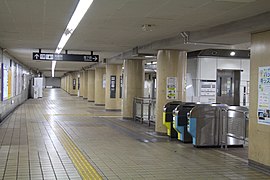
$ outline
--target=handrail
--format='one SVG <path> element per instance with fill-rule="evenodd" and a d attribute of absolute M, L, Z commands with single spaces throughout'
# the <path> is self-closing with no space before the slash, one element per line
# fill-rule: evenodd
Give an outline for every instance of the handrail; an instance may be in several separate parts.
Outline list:
<path fill-rule="evenodd" d="M 150 127 L 151 122 L 155 123 L 154 122 L 154 116 L 153 118 L 154 113 L 151 113 L 151 108 L 154 107 L 156 101 L 157 100 L 152 98 L 146 97 L 134 97 L 133 100 L 133 117 L 134 121 L 138 120 L 141 121 L 142 124 L 144 120 L 144 105 L 148 105 L 147 108 L 147 119 Z M 140 111 L 141 111 L 137 117 L 137 104 L 140 104 Z M 150 115 L 153 114 L 152 116 Z"/>

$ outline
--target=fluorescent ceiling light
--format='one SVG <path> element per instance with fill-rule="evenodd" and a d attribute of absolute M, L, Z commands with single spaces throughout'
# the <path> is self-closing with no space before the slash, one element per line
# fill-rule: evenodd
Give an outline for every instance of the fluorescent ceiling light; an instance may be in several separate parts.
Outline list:
<path fill-rule="evenodd" d="M 75 30 L 78 25 L 84 16 L 88 9 L 91 5 L 93 1 L 94 0 L 80 0 L 69 22 L 65 30 L 57 47 L 55 51 L 55 53 L 60 54 L 62 50 L 66 44 L 72 34 Z M 52 64 L 52 75 L 54 75 L 54 70 L 56 65 L 56 61 L 53 61 Z"/>

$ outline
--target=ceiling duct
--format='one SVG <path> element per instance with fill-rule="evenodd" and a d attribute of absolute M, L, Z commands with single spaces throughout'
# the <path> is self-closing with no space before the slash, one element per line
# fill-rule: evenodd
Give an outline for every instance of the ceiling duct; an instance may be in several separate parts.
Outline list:
<path fill-rule="evenodd" d="M 180 34 L 184 41 L 184 44 L 196 45 L 209 46 L 226 46 L 226 47 L 228 46 L 232 46 L 232 44 L 218 43 L 201 42 L 192 42 L 189 40 L 190 36 L 190 32 L 181 32 Z"/>
<path fill-rule="evenodd" d="M 132 58 L 139 59 L 150 59 L 148 58 L 152 59 L 156 58 L 156 54 L 150 53 L 139 53 L 139 49 L 140 48 L 136 47 L 132 49 L 132 56 L 131 54 Z"/>

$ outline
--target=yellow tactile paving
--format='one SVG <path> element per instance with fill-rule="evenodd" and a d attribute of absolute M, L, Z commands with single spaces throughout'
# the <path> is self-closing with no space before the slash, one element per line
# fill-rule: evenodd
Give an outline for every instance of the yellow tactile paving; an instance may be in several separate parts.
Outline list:
<path fill-rule="evenodd" d="M 67 134 L 61 126 L 56 121 L 56 123 L 51 121 L 49 117 L 45 115 L 46 120 L 51 124 L 52 128 L 55 132 L 56 136 L 58 137 L 60 141 L 63 145 L 73 163 L 78 171 L 82 178 L 88 180 L 92 179 L 99 180 L 103 178 L 100 175 L 88 161 L 80 150 Z M 53 122 L 53 126 L 52 124 Z"/>

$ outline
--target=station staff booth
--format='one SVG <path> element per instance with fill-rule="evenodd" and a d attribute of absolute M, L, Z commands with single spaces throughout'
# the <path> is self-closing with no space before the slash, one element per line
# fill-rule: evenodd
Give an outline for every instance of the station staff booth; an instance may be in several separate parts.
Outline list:
<path fill-rule="evenodd" d="M 242 106 L 249 106 L 249 83 L 250 79 L 249 75 L 250 69 L 250 64 L 249 51 L 243 50 L 234 50 L 212 49 L 205 50 L 188 53 L 187 74 L 187 83 L 192 82 L 189 84 L 187 84 L 187 92 L 186 101 L 189 102 L 214 103 L 219 103 L 231 105 Z"/>

